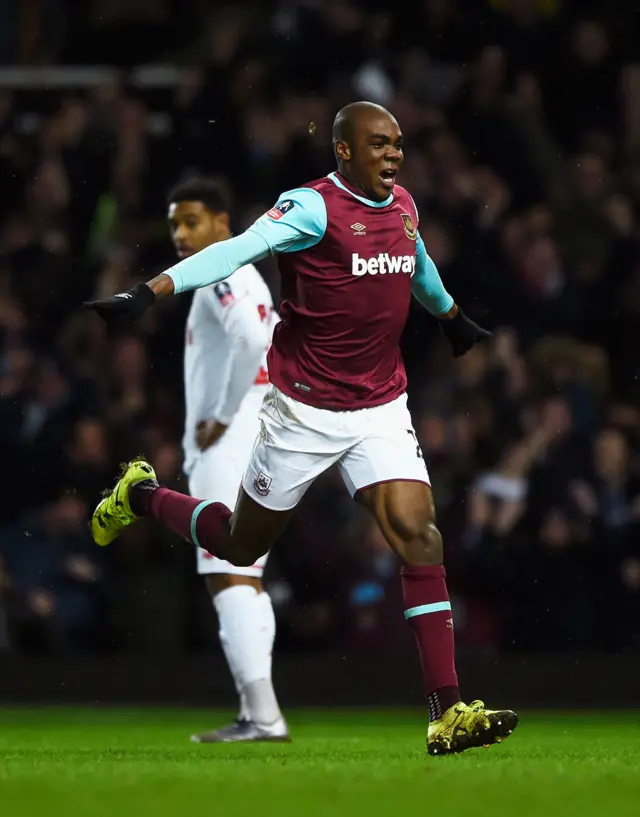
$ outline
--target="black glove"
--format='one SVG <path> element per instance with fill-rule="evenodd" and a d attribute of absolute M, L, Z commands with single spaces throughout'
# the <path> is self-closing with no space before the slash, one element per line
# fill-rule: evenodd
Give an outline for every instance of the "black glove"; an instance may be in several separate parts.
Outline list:
<path fill-rule="evenodd" d="M 479 326 L 465 315 L 460 307 L 455 317 L 450 319 L 441 319 L 439 322 L 441 332 L 449 342 L 452 348 L 454 356 L 458 357 L 466 353 L 475 345 L 491 336 L 491 332 L 484 329 Z"/>
<path fill-rule="evenodd" d="M 107 324 L 125 324 L 130 323 L 140 318 L 149 307 L 153 305 L 156 297 L 151 288 L 144 283 L 139 283 L 127 292 L 117 294 L 100 300 L 86 302 L 82 305 L 86 309 L 95 311 Z"/>

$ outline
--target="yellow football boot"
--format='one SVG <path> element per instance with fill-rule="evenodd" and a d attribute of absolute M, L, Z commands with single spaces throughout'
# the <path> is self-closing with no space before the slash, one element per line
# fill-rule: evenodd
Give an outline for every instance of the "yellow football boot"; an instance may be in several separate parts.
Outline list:
<path fill-rule="evenodd" d="M 518 716 L 512 710 L 495 711 L 486 709 L 482 701 L 474 701 L 470 704 L 458 703 L 446 710 L 440 718 L 428 724 L 427 750 L 430 755 L 442 755 L 459 753 L 471 748 L 490 745 L 501 742 L 510 735 L 518 725 Z"/>
<path fill-rule="evenodd" d="M 119 536 L 122 531 L 138 519 L 131 509 L 128 495 L 130 487 L 142 481 L 156 481 L 156 475 L 152 466 L 141 458 L 123 465 L 120 477 L 112 490 L 108 492 L 96 507 L 91 520 L 91 530 L 94 541 L 101 546 L 106 546 Z"/>

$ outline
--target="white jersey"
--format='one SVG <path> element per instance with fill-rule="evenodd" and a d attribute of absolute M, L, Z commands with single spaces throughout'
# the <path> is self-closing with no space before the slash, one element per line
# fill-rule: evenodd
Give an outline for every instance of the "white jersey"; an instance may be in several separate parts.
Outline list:
<path fill-rule="evenodd" d="M 195 441 L 196 427 L 201 421 L 214 419 L 229 426 L 246 395 L 258 391 L 264 394 L 269 384 L 266 356 L 278 319 L 269 290 L 253 264 L 242 267 L 224 281 L 195 291 L 187 322 L 184 364 L 186 411 L 185 433 L 183 440 L 185 459 L 184 470 L 189 475 L 200 452 Z"/>

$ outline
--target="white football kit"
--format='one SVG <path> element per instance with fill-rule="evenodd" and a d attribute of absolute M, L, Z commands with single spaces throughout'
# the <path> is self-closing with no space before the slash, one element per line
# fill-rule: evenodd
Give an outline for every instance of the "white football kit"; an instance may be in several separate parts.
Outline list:
<path fill-rule="evenodd" d="M 243 475 L 260 429 L 259 411 L 269 386 L 266 355 L 278 319 L 268 287 L 252 264 L 239 269 L 226 281 L 195 291 L 187 323 L 184 364 L 186 408 L 186 418 L 183 445 L 185 458 L 184 469 L 188 476 L 191 495 L 224 503 L 234 509 Z M 237 567 L 198 548 L 198 573 L 224 573 L 262 577 L 267 554 L 250 567 Z M 196 428 L 199 422 L 212 419 L 229 426 L 219 441 L 202 453 L 196 444 Z"/>

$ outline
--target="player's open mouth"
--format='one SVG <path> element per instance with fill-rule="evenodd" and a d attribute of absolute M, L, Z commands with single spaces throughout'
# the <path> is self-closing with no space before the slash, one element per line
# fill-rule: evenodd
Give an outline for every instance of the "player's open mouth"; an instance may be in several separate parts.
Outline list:
<path fill-rule="evenodd" d="M 383 186 L 390 189 L 394 186 L 397 170 L 393 169 L 388 169 L 382 171 L 379 175 Z"/>

